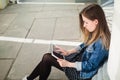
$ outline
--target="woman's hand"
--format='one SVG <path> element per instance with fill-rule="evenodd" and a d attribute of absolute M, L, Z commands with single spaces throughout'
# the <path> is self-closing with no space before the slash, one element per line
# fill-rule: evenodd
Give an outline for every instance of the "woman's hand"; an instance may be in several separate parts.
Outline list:
<path fill-rule="evenodd" d="M 68 55 L 68 51 L 58 46 L 54 46 L 54 51 L 63 55 Z"/>
<path fill-rule="evenodd" d="M 75 63 L 73 63 L 63 59 L 57 59 L 57 60 L 61 67 L 75 67 Z"/>

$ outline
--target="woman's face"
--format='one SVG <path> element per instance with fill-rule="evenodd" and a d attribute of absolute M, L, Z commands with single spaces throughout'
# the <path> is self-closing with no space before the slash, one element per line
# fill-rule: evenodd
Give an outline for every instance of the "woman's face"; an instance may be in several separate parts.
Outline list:
<path fill-rule="evenodd" d="M 98 20 L 97 19 L 93 20 L 91 20 L 82 15 L 82 17 L 84 24 L 83 22 L 83 27 L 84 27 L 90 32 L 96 31 L 95 30 L 97 26 L 98 22 Z"/>

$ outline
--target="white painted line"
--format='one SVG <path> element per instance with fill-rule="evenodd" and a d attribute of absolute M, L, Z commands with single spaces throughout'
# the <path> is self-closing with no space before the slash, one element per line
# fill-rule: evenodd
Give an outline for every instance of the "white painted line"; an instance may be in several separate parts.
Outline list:
<path fill-rule="evenodd" d="M 21 38 L 9 37 L 0 36 L 0 41 L 7 41 L 18 42 L 31 43 L 33 42 L 33 39 L 27 39 Z"/>
<path fill-rule="evenodd" d="M 39 44 L 50 44 L 63 45 L 72 46 L 76 46 L 82 43 L 80 42 L 75 42 L 67 41 L 53 40 L 49 40 L 35 39 L 28 39 L 22 38 L 10 37 L 0 36 L 0 41 L 9 41 L 13 42 L 26 43 Z"/>
<path fill-rule="evenodd" d="M 52 42 L 52 40 L 45 40 L 35 39 L 33 42 L 33 43 L 38 44 L 51 44 Z"/>
<path fill-rule="evenodd" d="M 78 42 L 74 42 L 68 41 L 63 41 L 53 40 L 53 44 L 62 45 L 67 45 L 72 46 L 76 46 L 82 43 Z"/>

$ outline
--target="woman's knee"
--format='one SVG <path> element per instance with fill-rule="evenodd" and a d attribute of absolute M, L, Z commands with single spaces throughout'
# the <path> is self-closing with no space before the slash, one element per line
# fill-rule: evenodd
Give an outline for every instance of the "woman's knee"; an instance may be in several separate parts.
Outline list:
<path fill-rule="evenodd" d="M 41 60 L 48 61 L 51 59 L 51 54 L 49 53 L 47 53 L 43 55 L 43 59 Z"/>

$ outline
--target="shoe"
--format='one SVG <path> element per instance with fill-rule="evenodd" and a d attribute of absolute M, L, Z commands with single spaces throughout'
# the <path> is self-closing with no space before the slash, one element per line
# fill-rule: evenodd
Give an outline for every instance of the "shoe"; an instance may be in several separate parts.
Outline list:
<path fill-rule="evenodd" d="M 22 79 L 23 80 L 27 80 L 27 75 Z"/>

